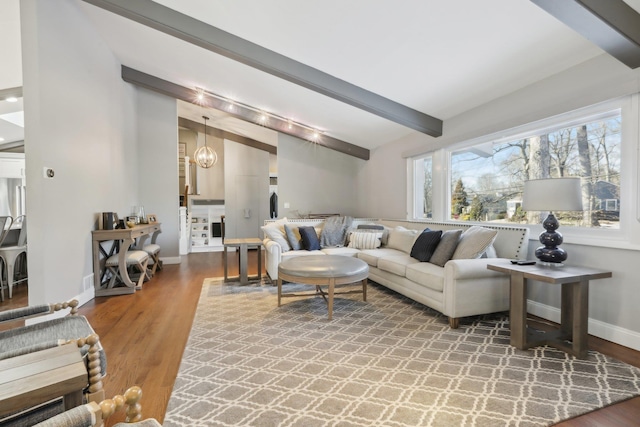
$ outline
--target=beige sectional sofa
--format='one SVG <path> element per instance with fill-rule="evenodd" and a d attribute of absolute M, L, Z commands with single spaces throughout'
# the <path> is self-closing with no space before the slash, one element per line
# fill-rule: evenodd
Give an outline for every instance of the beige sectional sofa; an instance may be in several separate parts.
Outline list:
<path fill-rule="evenodd" d="M 358 257 L 369 264 L 369 279 L 440 312 L 449 318 L 451 328 L 459 327 L 459 318 L 509 310 L 509 276 L 485 268 L 492 258 L 527 259 L 529 228 L 507 225 L 482 224 L 481 229 L 477 225 L 461 222 L 410 221 L 366 218 L 353 219 L 350 229 L 356 231 L 359 225 L 384 225 L 384 232 L 380 231 L 381 247 L 373 249 L 362 249 L 354 247 L 332 247 L 309 251 L 302 249 L 288 251 L 284 223 L 290 231 L 299 226 L 313 226 L 318 234 L 322 233 L 323 220 L 267 220 L 263 229 L 265 236 L 264 241 L 267 273 L 274 282 L 277 278 L 279 263 L 285 258 L 308 255 L 329 254 Z M 425 228 L 447 232 L 449 240 L 455 235 L 459 244 L 451 260 L 439 259 L 442 266 L 429 262 L 421 262 L 410 256 L 415 241 Z M 492 243 L 479 254 L 470 242 L 475 231 L 487 234 Z M 285 242 L 281 239 L 276 229 L 283 231 Z M 461 232 L 452 230 L 462 230 L 461 238 L 456 237 Z"/>

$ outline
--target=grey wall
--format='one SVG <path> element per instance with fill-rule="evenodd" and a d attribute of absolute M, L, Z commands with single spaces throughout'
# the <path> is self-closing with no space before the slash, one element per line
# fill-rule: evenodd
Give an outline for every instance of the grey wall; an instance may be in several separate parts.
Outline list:
<path fill-rule="evenodd" d="M 269 153 L 265 151 L 254 148 L 225 139 L 224 143 L 225 159 L 224 167 L 225 179 L 225 216 L 226 220 L 225 237 L 234 238 L 249 238 L 261 236 L 260 227 L 269 214 Z M 250 209 L 249 218 L 245 218 L 244 209 Z"/>
<path fill-rule="evenodd" d="M 136 110 L 135 91 L 120 78 L 120 65 L 73 2 L 52 2 L 48 0 L 35 0 L 21 2 L 22 51 L 25 116 L 25 146 L 27 181 L 27 214 L 29 225 L 29 299 L 31 304 L 60 301 L 83 294 L 83 278 L 93 273 L 92 262 L 91 230 L 95 229 L 98 213 L 104 211 L 128 212 L 139 199 L 137 167 L 139 161 L 136 137 Z M 55 179 L 44 179 L 43 166 L 55 169 Z"/>
<path fill-rule="evenodd" d="M 365 169 L 359 176 L 359 187 L 365 195 L 360 200 L 359 210 L 373 216 L 405 218 L 407 207 L 407 170 L 405 157 L 433 151 L 451 145 L 592 105 L 621 96 L 640 93 L 640 70 L 631 70 L 605 54 L 581 65 L 458 116 L 444 120 L 444 135 L 438 139 L 414 133 L 374 151 Z M 617 248 L 599 247 L 597 239 L 590 246 L 574 244 L 565 236 L 565 248 L 570 254 L 569 263 L 613 271 L 613 278 L 594 281 L 591 286 L 590 305 L 590 333 L 640 350 L 640 324 L 637 320 L 637 308 L 640 303 L 640 289 L 635 271 L 640 249 L 640 223 L 635 221 L 635 207 L 631 216 L 631 209 L 627 209 L 626 232 L 628 241 Z M 559 302 L 558 289 L 535 285 L 530 293 L 530 309 L 533 313 L 557 321 Z M 623 192 L 628 197 L 624 203 L 630 208 L 638 203 L 637 163 L 632 163 L 635 167 L 627 168 L 629 180 L 623 184 Z M 540 243 L 533 240 L 530 243 L 530 254 Z M 638 122 L 638 102 L 636 98 L 634 121 Z M 637 160 L 637 152 L 622 154 Z M 639 136 L 637 130 L 629 135 L 636 140 Z M 532 231 L 532 238 L 536 240 L 538 232 Z"/>
<path fill-rule="evenodd" d="M 344 215 L 358 216 L 358 175 L 365 165 L 365 161 L 288 135 L 280 134 L 278 141 L 278 192 L 279 218 L 286 217 L 295 218 L 297 213 L 338 213 Z M 291 203 L 289 210 L 283 207 L 285 202 Z"/>
<path fill-rule="evenodd" d="M 178 213 L 179 197 L 173 190 L 178 186 L 177 143 L 178 139 L 177 114 L 177 104 L 175 99 L 140 88 L 137 91 L 137 100 L 138 136 L 137 140 L 138 160 L 139 200 L 137 204 L 145 207 L 146 214 L 155 214 L 162 225 L 162 232 L 159 236 L 157 242 L 161 247 L 161 259 L 174 258 L 177 262 L 179 255 L 178 239 L 179 231 Z"/>

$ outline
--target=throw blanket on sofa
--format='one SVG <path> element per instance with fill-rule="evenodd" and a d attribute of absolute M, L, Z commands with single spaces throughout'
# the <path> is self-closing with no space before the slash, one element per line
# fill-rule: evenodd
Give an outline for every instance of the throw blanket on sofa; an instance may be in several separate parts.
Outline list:
<path fill-rule="evenodd" d="M 320 241 L 320 247 L 331 247 L 344 246 L 347 236 L 348 231 L 352 225 L 353 218 L 348 216 L 343 217 L 337 216 L 326 218 L 321 234 Z"/>

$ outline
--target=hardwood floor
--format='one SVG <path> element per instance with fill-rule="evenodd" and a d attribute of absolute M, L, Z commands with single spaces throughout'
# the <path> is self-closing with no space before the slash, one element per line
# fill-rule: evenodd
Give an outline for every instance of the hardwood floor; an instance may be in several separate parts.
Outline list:
<path fill-rule="evenodd" d="M 168 265 L 148 282 L 144 284 L 143 290 L 131 295 L 97 298 L 80 308 L 80 313 L 86 316 L 98 334 L 107 353 L 108 365 L 108 374 L 104 384 L 107 397 L 124 392 L 129 386 L 140 385 L 143 390 L 142 404 L 144 417 L 153 417 L 162 422 L 191 326 L 204 279 L 210 277 L 221 277 L 223 273 L 222 253 L 202 253 L 186 256 L 181 265 Z M 586 427 L 629 426 L 640 425 L 640 396 L 558 424 L 562 427 Z M 629 349 L 594 337 L 590 337 L 589 347 L 623 361 L 640 367 L 640 352 Z M 0 310 L 26 305 L 27 297 L 26 286 L 20 286 L 15 290 L 14 299 L 0 303 Z M 249 274 L 256 274 L 256 251 L 250 251 Z M 123 420 L 124 416 L 120 414 L 109 420 L 108 426 Z M 230 257 L 230 271 L 237 271 L 235 257 Z"/>

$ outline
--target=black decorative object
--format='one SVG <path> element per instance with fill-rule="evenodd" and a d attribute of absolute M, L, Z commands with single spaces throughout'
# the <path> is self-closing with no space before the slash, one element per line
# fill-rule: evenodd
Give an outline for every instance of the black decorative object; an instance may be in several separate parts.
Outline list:
<path fill-rule="evenodd" d="M 567 259 L 568 255 L 559 245 L 563 243 L 563 235 L 558 232 L 559 222 L 551 211 L 578 211 L 583 210 L 580 178 L 551 178 L 526 181 L 524 187 L 522 209 L 526 211 L 550 211 L 547 217 L 542 224 L 546 231 L 540 233 L 539 240 L 544 246 L 538 247 L 535 252 L 536 257 L 545 265 L 559 267 L 564 266 L 563 262 Z"/>

